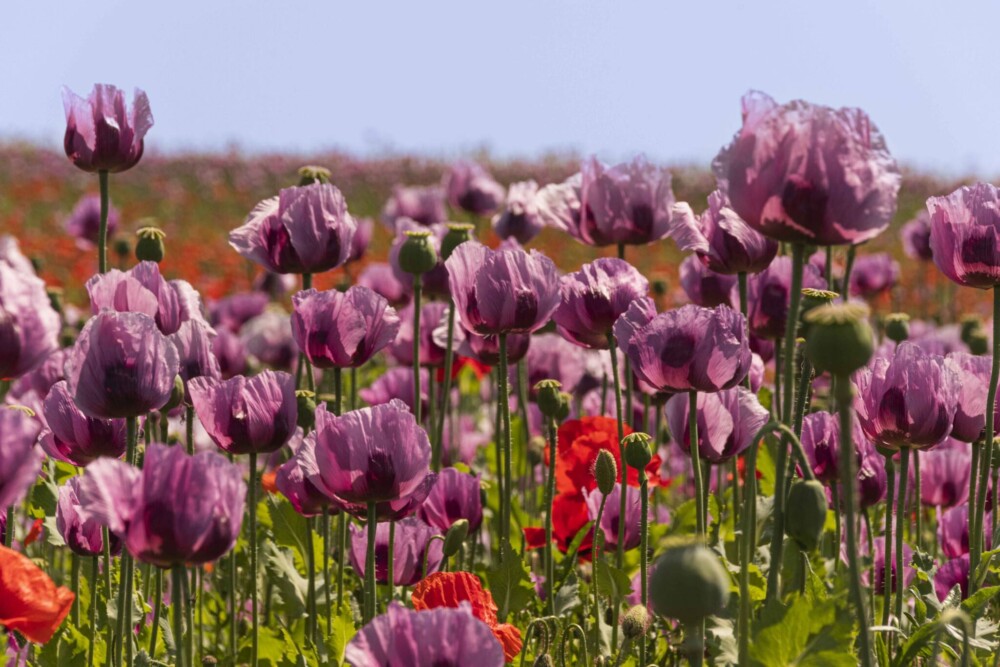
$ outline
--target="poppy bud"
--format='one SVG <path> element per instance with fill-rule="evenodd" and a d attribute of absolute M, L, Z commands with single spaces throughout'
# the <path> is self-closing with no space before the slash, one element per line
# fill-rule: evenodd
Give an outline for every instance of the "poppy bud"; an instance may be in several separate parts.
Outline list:
<path fill-rule="evenodd" d="M 969 339 L 973 334 L 982 330 L 982 323 L 979 317 L 974 315 L 966 315 L 961 319 L 960 328 L 960 337 L 962 341 L 968 345 L 969 343 Z"/>
<path fill-rule="evenodd" d="M 128 240 L 122 237 L 119 237 L 113 240 L 113 250 L 120 260 L 125 260 L 131 253 L 131 247 Z"/>
<path fill-rule="evenodd" d="M 165 414 L 179 406 L 183 403 L 185 396 L 185 387 L 183 379 L 180 375 L 175 376 L 173 387 L 167 403 L 160 410 Z"/>
<path fill-rule="evenodd" d="M 544 379 L 535 384 L 534 388 L 536 395 L 536 402 L 541 413 L 546 417 L 555 418 L 560 409 L 561 397 L 561 384 L 558 380 L 550 379 Z"/>
<path fill-rule="evenodd" d="M 312 429 L 315 420 L 316 400 L 316 396 L 314 392 L 307 390 L 296 390 L 295 393 L 297 404 L 298 413 L 297 418 L 297 424 L 306 432 Z"/>
<path fill-rule="evenodd" d="M 437 252 L 431 243 L 429 231 L 405 231 L 406 238 L 400 250 L 399 259 L 399 264 L 404 272 L 415 275 L 421 275 L 428 272 L 436 266 L 438 262 Z"/>
<path fill-rule="evenodd" d="M 453 523 L 445 535 L 442 552 L 445 558 L 449 558 L 458 553 L 468 535 L 470 526 L 468 519 L 462 518 Z"/>
<path fill-rule="evenodd" d="M 643 472 L 652 459 L 652 454 L 650 450 L 650 444 L 652 439 L 648 434 L 640 432 L 636 432 L 626 436 L 622 441 L 622 445 L 624 449 L 625 459 L 628 465 Z"/>
<path fill-rule="evenodd" d="M 822 536 L 827 514 L 827 501 L 823 485 L 815 480 L 799 480 L 792 484 L 789 493 L 787 503 L 787 513 L 785 531 L 804 551 L 813 551 L 817 546 Z"/>
<path fill-rule="evenodd" d="M 594 476 L 596 480 L 598 488 L 604 497 L 611 493 L 618 478 L 618 468 L 614 456 L 607 450 L 602 449 L 599 453 L 594 464 Z"/>
<path fill-rule="evenodd" d="M 312 165 L 302 166 L 298 171 L 299 179 L 298 186 L 306 186 L 315 183 L 323 183 L 330 184 L 331 171 L 324 167 Z"/>
<path fill-rule="evenodd" d="M 979 330 L 970 334 L 967 344 L 972 354 L 977 355 L 985 355 L 989 350 L 989 339 L 985 331 Z"/>
<path fill-rule="evenodd" d="M 651 286 L 653 294 L 658 297 L 662 297 L 666 295 L 668 290 L 668 285 L 666 281 L 661 279 L 651 281 Z"/>
<path fill-rule="evenodd" d="M 904 313 L 892 313 L 887 316 L 885 322 L 885 332 L 887 337 L 891 340 L 897 343 L 901 343 L 909 338 L 909 324 L 910 316 Z"/>
<path fill-rule="evenodd" d="M 441 258 L 446 261 L 458 245 L 474 238 L 473 234 L 474 226 L 466 223 L 451 223 L 447 225 L 448 231 L 441 242 Z"/>
<path fill-rule="evenodd" d="M 626 639 L 637 639 L 645 635 L 650 623 L 650 619 L 647 609 L 641 605 L 635 605 L 629 609 L 627 613 L 623 616 L 621 624 L 623 634 Z"/>
<path fill-rule="evenodd" d="M 809 336 L 806 346 L 806 354 L 818 372 L 828 371 L 835 376 L 847 376 L 865 365 L 873 355 L 874 345 L 871 329 L 867 321 L 868 308 L 857 303 L 821 305 L 809 313 L 806 318 L 809 325 Z"/>
<path fill-rule="evenodd" d="M 135 256 L 140 261 L 151 261 L 159 263 L 163 260 L 165 252 L 165 248 L 164 244 L 165 234 L 161 229 L 151 226 L 147 226 L 140 229 L 136 232 L 137 240 L 135 247 Z"/>
<path fill-rule="evenodd" d="M 699 542 L 676 542 L 662 554 L 654 566 L 650 582 L 650 595 L 653 607 L 658 614 L 670 618 L 675 618 L 686 624 L 696 623 L 722 610 L 728 602 L 730 585 L 728 576 L 714 553 Z"/>

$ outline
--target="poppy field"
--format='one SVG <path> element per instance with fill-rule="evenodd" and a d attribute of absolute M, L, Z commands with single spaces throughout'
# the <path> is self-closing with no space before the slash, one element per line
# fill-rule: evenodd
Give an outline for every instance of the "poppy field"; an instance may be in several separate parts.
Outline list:
<path fill-rule="evenodd" d="M 1000 534 L 993 506 L 999 475 L 997 390 L 1000 379 L 1000 191 L 990 183 L 939 179 L 903 169 L 865 111 L 775 100 L 755 90 L 733 103 L 733 127 L 711 164 L 668 168 L 638 156 L 619 164 L 566 156 L 520 161 L 258 155 L 160 155 L 146 152 L 156 109 L 144 93 L 100 84 L 84 97 L 66 89 L 64 151 L 0 144 L 0 617 L 5 665 L 22 666 L 166 665 L 416 667 L 750 665 L 1000 665 Z"/>

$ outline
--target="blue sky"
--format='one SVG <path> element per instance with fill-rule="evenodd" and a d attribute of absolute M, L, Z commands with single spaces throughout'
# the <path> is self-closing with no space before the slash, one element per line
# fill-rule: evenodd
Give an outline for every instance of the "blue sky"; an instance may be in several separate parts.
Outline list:
<path fill-rule="evenodd" d="M 410 152 L 449 157 L 485 148 L 500 156 L 524 156 L 569 149 L 614 160 L 642 152 L 659 161 L 707 163 L 739 126 L 739 98 L 748 87 L 762 89 L 781 101 L 798 97 L 835 106 L 860 106 L 869 112 L 901 162 L 946 173 L 1000 174 L 1000 55 L 996 40 L 1000 3 L 884 0 L 718 2 L 543 0 L 271 1 L 187 0 L 128 2 L 63 0 L 57 4 L 21 1 L 6 8 L 0 36 L 0 136 L 60 145 L 64 123 L 60 92 L 62 83 L 84 94 L 96 80 L 148 91 L 156 122 L 147 144 L 160 152 L 185 149 L 308 150 L 338 148 L 358 153 Z"/>

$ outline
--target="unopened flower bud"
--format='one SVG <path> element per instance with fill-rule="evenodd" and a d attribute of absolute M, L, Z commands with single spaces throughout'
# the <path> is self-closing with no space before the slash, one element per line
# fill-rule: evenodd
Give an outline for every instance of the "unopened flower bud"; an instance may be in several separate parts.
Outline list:
<path fill-rule="evenodd" d="M 331 173 L 329 169 L 321 166 L 311 165 L 301 167 L 298 171 L 299 179 L 298 185 L 301 187 L 317 183 L 330 183 Z"/>
<path fill-rule="evenodd" d="M 874 342 L 870 326 L 867 321 L 869 310 L 864 306 L 852 303 L 821 306 L 810 312 L 806 318 L 809 324 L 809 335 L 806 347 L 806 354 L 818 372 L 828 371 L 834 376 L 847 376 L 865 365 L 870 359 L 874 350 Z"/>
<path fill-rule="evenodd" d="M 618 468 L 614 456 L 607 450 L 602 449 L 599 453 L 595 461 L 594 468 L 594 476 L 596 480 L 598 488 L 602 494 L 606 496 L 611 493 L 618 478 Z"/>
<path fill-rule="evenodd" d="M 474 226 L 467 223 L 451 223 L 447 225 L 448 230 L 441 242 L 441 254 L 442 260 L 447 260 L 451 255 L 455 248 L 462 243 L 473 239 Z"/>
<path fill-rule="evenodd" d="M 184 402 L 185 394 L 185 387 L 183 379 L 180 375 L 176 375 L 174 381 L 174 385 L 168 401 L 161 409 L 164 414 L 178 407 Z"/>
<path fill-rule="evenodd" d="M 399 259 L 399 265 L 407 274 L 422 275 L 435 267 L 438 261 L 438 254 L 430 241 L 430 231 L 407 231 L 405 240 L 400 250 Z"/>
<path fill-rule="evenodd" d="M 825 490 L 822 484 L 815 480 L 800 480 L 793 483 L 789 491 L 788 498 L 786 502 L 787 510 L 785 532 L 805 551 L 813 551 L 818 545 L 823 533 L 827 514 L 827 500 Z"/>
<path fill-rule="evenodd" d="M 628 639 L 637 639 L 645 635 L 650 623 L 650 619 L 647 609 L 642 605 L 635 605 L 629 609 L 627 613 L 622 617 L 621 626 L 624 637 Z"/>
<path fill-rule="evenodd" d="M 668 547 L 655 563 L 650 582 L 650 596 L 654 610 L 662 616 L 676 619 L 686 624 L 696 623 L 722 610 L 728 602 L 730 585 L 729 578 L 715 553 L 699 542 L 693 541 L 679 541 Z"/>
<path fill-rule="evenodd" d="M 968 339 L 967 344 L 971 353 L 975 355 L 983 355 L 989 353 L 990 344 L 989 338 L 985 331 L 980 330 L 972 333 Z"/>
<path fill-rule="evenodd" d="M 462 518 L 455 521 L 448 530 L 445 536 L 442 552 L 445 558 L 449 558 L 458 553 L 469 533 L 469 523 L 467 519 Z"/>
<path fill-rule="evenodd" d="M 555 417 L 560 408 L 561 396 L 561 383 L 553 379 L 545 379 L 538 382 L 534 387 L 538 407 L 543 415 L 551 418 Z"/>
<path fill-rule="evenodd" d="M 625 454 L 624 457 L 628 465 L 639 470 L 644 470 L 650 462 L 652 458 L 652 453 L 650 447 L 652 439 L 648 434 L 640 432 L 635 432 L 626 436 L 622 441 L 622 445 Z"/>
<path fill-rule="evenodd" d="M 165 247 L 164 240 L 166 235 L 162 230 L 156 227 L 148 226 L 140 229 L 136 232 L 137 239 L 135 247 L 135 256 L 140 261 L 162 262 L 165 254 Z"/>
<path fill-rule="evenodd" d="M 905 342 L 909 337 L 909 326 L 910 316 L 904 313 L 892 313 L 887 316 L 885 320 L 885 333 L 887 338 L 897 343 Z"/>
<path fill-rule="evenodd" d="M 312 429 L 315 420 L 316 396 L 314 392 L 307 390 L 296 390 L 295 394 L 296 396 L 298 413 L 297 424 L 306 432 Z"/>

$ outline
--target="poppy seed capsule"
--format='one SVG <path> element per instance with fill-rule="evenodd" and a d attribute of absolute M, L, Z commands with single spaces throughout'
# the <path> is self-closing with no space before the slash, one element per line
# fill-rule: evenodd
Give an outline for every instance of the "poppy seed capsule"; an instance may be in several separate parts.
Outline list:
<path fill-rule="evenodd" d="M 594 464 L 594 476 L 596 480 L 598 489 L 605 497 L 612 492 L 618 477 L 618 468 L 614 456 L 607 450 L 602 449 L 599 453 Z"/>
<path fill-rule="evenodd" d="M 444 540 L 442 551 L 444 558 L 449 558 L 458 553 L 468 535 L 470 526 L 469 521 L 464 518 L 455 521 L 447 531 Z"/>
<path fill-rule="evenodd" d="M 809 335 L 805 349 L 806 354 L 818 372 L 828 371 L 835 376 L 847 376 L 867 364 L 873 354 L 874 346 L 872 332 L 867 320 L 869 312 L 867 306 L 851 303 L 845 304 L 832 304 L 816 308 L 807 315 L 809 325 Z"/>
<path fill-rule="evenodd" d="M 833 303 L 840 294 L 828 290 L 812 288 L 805 288 L 801 290 L 802 297 L 800 315 L 800 323 L 798 332 L 801 337 L 808 337 L 808 322 L 805 316 L 815 308 Z"/>
<path fill-rule="evenodd" d="M 474 239 L 473 234 L 474 226 L 467 223 L 449 223 L 447 226 L 448 230 L 441 242 L 441 258 L 445 261 L 449 258 L 456 247 L 462 243 Z"/>
<path fill-rule="evenodd" d="M 161 229 L 150 226 L 139 229 L 136 233 L 137 239 L 135 247 L 135 255 L 138 261 L 150 261 L 158 263 L 162 262 L 165 254 L 165 249 L 164 240 L 166 235 Z"/>
<path fill-rule="evenodd" d="M 558 380 L 550 379 L 544 379 L 535 384 L 536 402 L 541 413 L 546 417 L 555 418 L 561 407 L 561 384 Z"/>
<path fill-rule="evenodd" d="M 636 432 L 626 436 L 622 441 L 622 445 L 624 449 L 626 464 L 643 472 L 650 462 L 652 458 L 652 454 L 650 450 L 650 444 L 652 439 L 648 434 L 640 432 Z"/>
<path fill-rule="evenodd" d="M 406 238 L 400 250 L 399 259 L 399 264 L 404 272 L 414 275 L 421 275 L 436 267 L 438 260 L 437 252 L 430 242 L 430 231 L 406 231 Z"/>
<path fill-rule="evenodd" d="M 314 392 L 307 390 L 295 390 L 298 414 L 297 415 L 297 425 L 307 432 L 311 430 L 315 422 L 316 396 Z"/>
<path fill-rule="evenodd" d="M 909 326 L 910 316 L 904 313 L 892 313 L 886 317 L 885 324 L 885 333 L 887 338 L 897 343 L 901 343 L 909 338 Z"/>
<path fill-rule="evenodd" d="M 302 166 L 298 171 L 299 179 L 298 184 L 300 187 L 310 185 L 314 183 L 330 183 L 331 171 L 325 167 L 313 165 Z"/>
<path fill-rule="evenodd" d="M 792 484 L 789 493 L 787 502 L 786 533 L 805 551 L 811 551 L 815 550 L 823 534 L 827 513 L 827 501 L 824 486 L 816 480 L 799 480 Z"/>
<path fill-rule="evenodd" d="M 718 558 L 710 549 L 697 542 L 681 542 L 667 548 L 655 563 L 650 582 L 650 597 L 654 610 L 662 616 L 676 619 L 685 624 L 696 623 L 722 610 L 727 604 L 729 597 L 729 579 Z"/>

